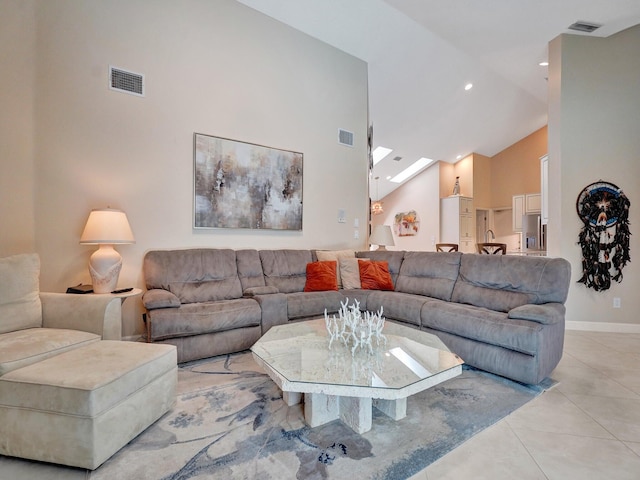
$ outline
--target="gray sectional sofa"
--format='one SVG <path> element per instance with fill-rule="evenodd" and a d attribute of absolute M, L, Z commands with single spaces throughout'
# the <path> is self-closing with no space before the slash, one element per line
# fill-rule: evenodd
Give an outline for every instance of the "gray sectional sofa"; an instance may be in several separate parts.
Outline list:
<path fill-rule="evenodd" d="M 386 318 L 436 335 L 467 363 L 478 368 L 528 384 L 537 384 L 550 374 L 562 357 L 565 323 L 565 306 L 570 280 L 570 264 L 562 258 L 481 255 L 477 254 L 389 251 L 365 251 L 352 253 L 357 257 L 387 262 L 394 287 L 393 291 L 342 288 L 336 291 L 304 292 L 307 264 L 317 260 L 319 252 L 312 250 L 264 250 L 189 249 L 151 251 L 146 254 L 143 266 L 147 289 L 142 299 L 146 308 L 147 341 L 177 345 L 179 362 L 245 350 L 274 325 L 322 316 L 326 307 L 329 313 L 336 313 L 345 297 L 359 301 L 362 310 L 376 311 L 382 306 Z"/>

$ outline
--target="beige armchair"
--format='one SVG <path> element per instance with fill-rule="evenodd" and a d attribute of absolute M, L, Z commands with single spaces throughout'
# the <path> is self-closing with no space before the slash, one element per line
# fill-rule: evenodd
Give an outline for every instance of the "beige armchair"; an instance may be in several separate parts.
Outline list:
<path fill-rule="evenodd" d="M 37 254 L 22 254 L 0 259 L 0 376 L 10 371 L 39 361 L 80 346 L 103 339 L 121 340 L 121 299 L 107 295 L 77 295 L 58 293 L 45 293 L 39 291 L 39 280 L 40 262 Z"/>

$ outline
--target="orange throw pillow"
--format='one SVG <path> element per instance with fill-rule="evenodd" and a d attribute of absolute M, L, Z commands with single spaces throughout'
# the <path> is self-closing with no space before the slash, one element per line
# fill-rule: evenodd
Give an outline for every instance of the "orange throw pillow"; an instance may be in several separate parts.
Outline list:
<path fill-rule="evenodd" d="M 333 260 L 334 261 L 320 261 L 308 263 L 306 267 L 306 281 L 304 290 L 306 292 L 338 290 L 336 270 L 337 272 L 337 261 Z"/>
<path fill-rule="evenodd" d="M 360 274 L 361 286 L 362 289 L 380 290 L 389 290 L 393 292 L 394 288 L 387 261 L 365 261 L 359 260 L 358 262 Z"/>

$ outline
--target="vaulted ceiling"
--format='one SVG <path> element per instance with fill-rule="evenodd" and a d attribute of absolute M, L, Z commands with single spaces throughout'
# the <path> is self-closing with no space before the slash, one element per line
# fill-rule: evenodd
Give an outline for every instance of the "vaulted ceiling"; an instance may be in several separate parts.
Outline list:
<path fill-rule="evenodd" d="M 640 0 L 286 0 L 239 0 L 240 2 L 367 62 L 369 70 L 369 98 L 374 147 L 381 145 L 394 150 L 374 167 L 373 177 L 380 177 L 377 194 L 380 199 L 402 184 L 388 180 L 422 157 L 454 163 L 458 157 L 474 152 L 490 157 L 547 124 L 547 67 L 538 64 L 547 60 L 547 43 L 562 33 L 587 34 L 567 28 L 580 21 L 602 26 L 587 35 L 605 37 L 640 23 Z M 474 88 L 464 90 L 470 82 Z"/>

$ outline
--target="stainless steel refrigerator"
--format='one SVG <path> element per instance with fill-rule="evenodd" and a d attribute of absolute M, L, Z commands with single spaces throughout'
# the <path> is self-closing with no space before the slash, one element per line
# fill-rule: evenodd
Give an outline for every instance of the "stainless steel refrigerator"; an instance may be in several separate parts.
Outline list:
<path fill-rule="evenodd" d="M 523 216 L 523 249 L 524 251 L 533 253 L 546 251 L 546 225 L 542 225 L 540 214 L 529 214 Z"/>

